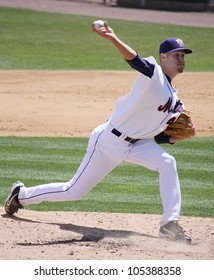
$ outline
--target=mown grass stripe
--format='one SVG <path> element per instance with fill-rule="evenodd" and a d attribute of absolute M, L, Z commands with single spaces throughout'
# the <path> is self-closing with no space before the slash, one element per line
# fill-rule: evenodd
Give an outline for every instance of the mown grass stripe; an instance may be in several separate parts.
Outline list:
<path fill-rule="evenodd" d="M 0 69 L 64 69 L 102 69 L 129 70 L 130 68 L 121 58 L 115 48 L 106 41 L 96 36 L 91 30 L 91 24 L 95 17 L 93 17 L 59 14 L 0 7 Z M 214 67 L 214 60 L 209 58 L 213 56 L 213 47 L 214 33 L 212 28 L 206 28 L 165 24 L 158 24 L 112 19 L 108 19 L 109 23 L 117 32 L 121 39 L 137 50 L 142 56 L 147 57 L 153 54 L 158 60 L 158 44 L 168 37 L 181 37 L 194 51 L 191 57 L 187 57 L 186 71 L 213 71 Z"/>
<path fill-rule="evenodd" d="M 27 186 L 31 186 L 46 183 L 60 181 L 67 181 L 72 177 L 79 165 L 84 155 L 87 145 L 88 138 L 44 138 L 0 137 L 0 176 L 1 180 L 0 195 L 0 203 L 3 203 L 10 189 L 10 185 L 17 180 L 23 180 Z M 51 203 L 45 202 L 41 204 L 30 206 L 29 209 L 44 210 L 92 211 L 99 211 L 162 214 L 162 207 L 159 192 L 159 182 L 157 173 L 136 165 L 124 162 L 114 170 L 88 194 L 81 201 L 71 202 Z M 167 145 L 164 146 L 166 150 L 176 157 L 181 186 L 183 203 L 182 206 L 182 215 L 207 216 L 214 217 L 214 207 L 213 168 L 214 158 L 212 150 L 214 141 L 212 137 L 206 138 L 197 138 L 171 146 Z M 197 153 L 190 153 L 186 154 L 186 150 L 197 149 Z M 210 148 L 209 160 L 206 160 L 206 154 Z"/>

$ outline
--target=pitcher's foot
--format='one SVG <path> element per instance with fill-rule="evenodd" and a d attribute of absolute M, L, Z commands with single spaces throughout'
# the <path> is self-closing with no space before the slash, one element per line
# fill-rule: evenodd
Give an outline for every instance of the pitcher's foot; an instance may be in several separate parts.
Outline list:
<path fill-rule="evenodd" d="M 22 187 L 24 187 L 24 183 L 17 181 L 12 186 L 11 191 L 4 204 L 4 207 L 7 214 L 12 215 L 17 212 L 18 212 L 18 209 L 22 209 L 23 207 L 20 203 L 18 199 L 19 192 Z"/>
<path fill-rule="evenodd" d="M 185 234 L 185 233 L 182 228 L 178 223 L 178 221 L 171 221 L 166 224 L 160 227 L 159 232 L 159 236 L 163 238 L 169 238 L 177 242 L 182 242 L 187 244 L 191 244 L 191 237 Z"/>

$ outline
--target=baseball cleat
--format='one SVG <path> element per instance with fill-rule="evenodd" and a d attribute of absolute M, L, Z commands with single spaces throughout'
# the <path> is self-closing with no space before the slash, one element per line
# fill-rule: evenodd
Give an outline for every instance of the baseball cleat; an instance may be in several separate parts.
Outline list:
<path fill-rule="evenodd" d="M 169 238 L 177 242 L 182 242 L 187 244 L 191 244 L 191 237 L 185 234 L 182 228 L 178 223 L 178 221 L 171 221 L 166 224 L 160 227 L 159 232 L 159 237 L 165 238 Z"/>
<path fill-rule="evenodd" d="M 17 214 L 18 210 L 18 209 L 22 209 L 24 207 L 19 203 L 18 196 L 19 192 L 22 187 L 24 187 L 24 183 L 17 181 L 12 186 L 11 191 L 4 204 L 4 207 L 7 214 L 12 215 L 16 212 Z"/>

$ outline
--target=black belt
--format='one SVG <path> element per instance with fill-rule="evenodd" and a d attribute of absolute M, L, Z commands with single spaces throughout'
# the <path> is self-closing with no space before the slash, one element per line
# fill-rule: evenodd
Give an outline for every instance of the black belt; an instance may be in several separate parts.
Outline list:
<path fill-rule="evenodd" d="M 133 144 L 140 140 L 141 139 L 137 139 L 131 138 L 127 136 L 128 137 L 124 138 L 124 140 L 132 144 Z M 113 130 L 111 132 L 118 137 L 119 137 L 123 134 L 122 133 L 115 129 L 111 129 Z"/>

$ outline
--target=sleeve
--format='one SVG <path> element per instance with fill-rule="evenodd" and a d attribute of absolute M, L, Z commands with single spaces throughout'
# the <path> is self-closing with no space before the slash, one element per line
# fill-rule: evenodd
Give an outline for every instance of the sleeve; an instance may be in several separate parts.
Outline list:
<path fill-rule="evenodd" d="M 175 143 L 170 143 L 169 140 L 170 136 L 166 134 L 163 132 L 161 132 L 161 133 L 155 136 L 154 139 L 157 144 L 173 144 Z"/>
<path fill-rule="evenodd" d="M 149 62 L 148 61 L 137 54 L 137 55 L 134 59 L 130 60 L 126 60 L 126 61 L 132 68 L 149 77 L 150 79 L 153 76 L 155 65 Z"/>

